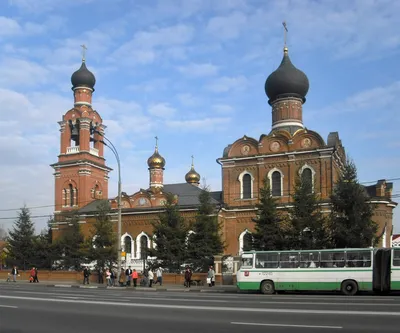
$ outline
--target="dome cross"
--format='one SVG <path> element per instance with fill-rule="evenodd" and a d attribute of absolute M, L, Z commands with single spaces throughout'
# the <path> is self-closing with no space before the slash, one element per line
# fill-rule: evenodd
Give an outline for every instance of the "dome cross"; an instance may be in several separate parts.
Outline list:
<path fill-rule="evenodd" d="M 80 45 L 82 48 L 82 62 L 85 62 L 85 59 L 87 48 L 85 44 Z"/>

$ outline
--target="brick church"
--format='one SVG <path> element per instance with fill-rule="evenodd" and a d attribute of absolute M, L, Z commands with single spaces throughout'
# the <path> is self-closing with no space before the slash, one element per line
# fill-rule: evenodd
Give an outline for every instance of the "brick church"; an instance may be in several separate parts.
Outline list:
<path fill-rule="evenodd" d="M 327 214 L 330 210 L 329 198 L 345 160 L 345 150 L 337 132 L 331 132 L 326 141 L 315 131 L 308 129 L 303 123 L 302 116 L 309 85 L 308 77 L 293 65 L 289 57 L 288 48 L 284 46 L 282 64 L 266 79 L 265 90 L 272 113 L 272 126 L 269 134 L 261 134 L 258 140 L 245 135 L 227 146 L 217 160 L 222 170 L 222 191 L 212 192 L 212 200 L 216 207 L 215 211 L 222 226 L 222 234 L 226 245 L 225 254 L 239 255 L 254 227 L 255 208 L 264 177 L 268 176 L 273 196 L 278 199 L 280 209 L 284 211 L 290 206 L 296 177 L 301 176 L 311 180 L 315 192 L 320 196 L 322 208 Z M 99 113 L 93 108 L 92 99 L 96 80 L 83 59 L 81 66 L 71 77 L 74 102 L 73 107 L 65 113 L 59 124 L 61 136 L 60 152 L 57 162 L 53 164 L 55 180 L 55 211 L 56 221 L 52 226 L 54 238 L 59 237 L 68 226 L 63 213 L 73 210 L 78 211 L 83 234 L 89 235 L 98 204 L 108 199 L 113 209 L 113 221 L 117 221 L 117 198 L 109 198 L 108 191 L 109 168 L 104 157 L 104 144 L 101 136 L 106 128 Z M 199 204 L 198 195 L 202 190 L 199 186 L 200 176 L 193 165 L 185 176 L 185 182 L 174 184 L 164 184 L 163 177 L 166 171 L 166 161 L 156 142 L 154 153 L 148 159 L 149 185 L 133 194 L 122 193 L 122 235 L 121 242 L 127 264 L 143 257 L 143 247 L 153 248 L 152 228 L 151 223 L 163 209 L 167 192 L 175 195 L 183 217 L 189 222 L 194 218 Z M 364 188 L 376 206 L 374 220 L 379 224 L 380 246 L 391 247 L 392 222 L 393 210 L 397 204 L 391 200 L 392 183 L 381 180 L 373 185 Z"/>

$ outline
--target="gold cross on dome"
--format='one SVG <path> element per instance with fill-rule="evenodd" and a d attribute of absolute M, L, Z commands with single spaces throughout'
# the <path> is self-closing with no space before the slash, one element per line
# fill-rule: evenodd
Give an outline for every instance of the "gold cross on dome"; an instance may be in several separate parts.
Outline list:
<path fill-rule="evenodd" d="M 287 26 L 285 21 L 283 21 L 282 24 L 284 28 L 284 46 L 286 46 L 287 42 L 287 33 L 288 31 Z"/>
<path fill-rule="evenodd" d="M 194 156 L 193 155 L 191 156 L 192 160 L 192 167 L 194 167 Z"/>
<path fill-rule="evenodd" d="M 155 136 L 156 142 L 156 148 L 158 148 L 158 138 L 159 137 Z"/>
<path fill-rule="evenodd" d="M 87 48 L 85 44 L 80 45 L 82 48 L 82 62 L 85 62 L 85 57 Z"/>

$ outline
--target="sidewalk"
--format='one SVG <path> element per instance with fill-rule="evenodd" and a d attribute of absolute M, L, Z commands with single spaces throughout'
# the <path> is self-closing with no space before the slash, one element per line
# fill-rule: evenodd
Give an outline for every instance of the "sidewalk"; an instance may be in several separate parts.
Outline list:
<path fill-rule="evenodd" d="M 138 286 L 139 287 L 118 287 L 120 286 L 113 287 L 109 287 L 104 284 L 92 283 L 88 285 L 84 285 L 76 281 L 53 281 L 47 280 L 42 282 L 36 283 L 29 283 L 29 281 L 24 280 L 20 280 L 15 283 L 13 282 L 0 281 L 0 284 L 20 285 L 43 286 L 49 287 L 68 288 L 102 289 L 111 289 L 113 290 L 118 289 L 122 290 L 123 289 L 133 291 L 158 292 L 162 291 L 169 292 L 192 292 L 215 293 L 237 293 L 237 287 L 234 285 L 215 285 L 214 287 L 202 286 L 195 286 L 190 288 L 186 288 L 182 285 L 172 284 L 168 284 L 161 286 L 156 285 L 151 288 Z"/>

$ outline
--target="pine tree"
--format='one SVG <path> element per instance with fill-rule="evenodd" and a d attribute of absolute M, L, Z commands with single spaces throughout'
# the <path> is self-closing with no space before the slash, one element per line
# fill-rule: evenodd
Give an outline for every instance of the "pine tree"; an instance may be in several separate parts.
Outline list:
<path fill-rule="evenodd" d="M 96 219 L 91 232 L 91 238 L 89 243 L 91 244 L 89 253 L 90 259 L 97 262 L 97 267 L 103 268 L 107 266 L 112 266 L 117 261 L 118 251 L 116 245 L 117 238 L 114 231 L 114 227 L 110 217 L 111 209 L 110 205 L 107 201 L 103 201 L 98 205 L 97 210 Z"/>
<path fill-rule="evenodd" d="M 64 233 L 54 246 L 61 254 L 62 252 L 61 260 L 57 261 L 59 266 L 64 269 L 70 269 L 72 268 L 78 271 L 80 270 L 82 265 L 85 261 L 84 253 L 85 245 L 84 239 L 79 222 L 79 217 L 76 212 L 72 212 L 71 215 L 67 216 L 66 217 L 68 221 L 68 227 L 66 228 Z"/>
<path fill-rule="evenodd" d="M 285 247 L 289 249 L 319 249 L 329 247 L 328 237 L 328 233 L 324 216 L 322 215 L 317 194 L 313 190 L 313 184 L 307 179 L 299 178 L 296 179 L 295 190 L 292 197 L 293 201 L 293 207 L 289 211 L 289 227 L 285 236 Z"/>
<path fill-rule="evenodd" d="M 9 231 L 9 236 L 7 237 L 7 241 L 8 259 L 15 265 L 24 270 L 28 268 L 32 265 L 33 255 L 32 249 L 35 237 L 34 232 L 34 225 L 31 220 L 29 208 L 24 207 L 20 210 L 18 218 L 15 222 L 12 230 Z"/>
<path fill-rule="evenodd" d="M 34 238 L 32 254 L 33 256 L 33 265 L 37 268 L 44 268 L 49 269 L 52 267 L 52 263 L 54 259 L 54 252 L 55 248 L 52 245 L 51 227 L 46 229 L 42 230 L 42 232 Z"/>
<path fill-rule="evenodd" d="M 375 245 L 377 241 L 376 237 L 377 225 L 372 219 L 374 207 L 368 202 L 369 198 L 363 186 L 358 183 L 357 176 L 357 170 L 355 165 L 352 161 L 348 161 L 345 165 L 343 172 L 340 176 L 335 186 L 333 193 L 331 197 L 332 211 L 330 224 L 331 234 L 333 245 L 337 248 L 363 248 Z"/>
<path fill-rule="evenodd" d="M 257 217 L 252 220 L 255 222 L 255 231 L 253 234 L 253 246 L 254 250 L 274 250 L 281 249 L 282 245 L 282 239 L 280 227 L 280 223 L 282 222 L 282 216 L 278 213 L 276 200 L 272 196 L 268 180 L 266 177 L 263 181 L 263 186 L 260 190 L 260 200 L 256 207 L 257 207 Z"/>
<path fill-rule="evenodd" d="M 168 193 L 165 205 L 165 211 L 159 215 L 159 219 L 152 223 L 154 230 L 156 248 L 151 250 L 150 253 L 152 256 L 156 256 L 158 261 L 164 266 L 174 271 L 179 271 L 181 266 L 187 258 L 186 241 L 188 229 L 183 218 L 180 214 L 174 195 Z"/>
<path fill-rule="evenodd" d="M 188 262 L 192 263 L 194 269 L 199 269 L 203 271 L 207 271 L 208 266 L 213 264 L 214 259 L 214 255 L 222 253 L 224 248 L 224 245 L 221 239 L 220 226 L 218 222 L 218 218 L 215 212 L 215 208 L 211 202 L 211 196 L 208 188 L 204 187 L 200 194 L 199 199 L 200 205 L 194 222 L 191 228 L 193 232 L 187 237 Z"/>

